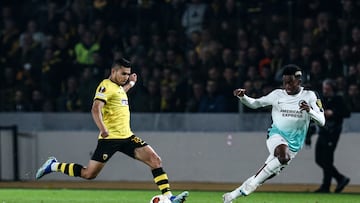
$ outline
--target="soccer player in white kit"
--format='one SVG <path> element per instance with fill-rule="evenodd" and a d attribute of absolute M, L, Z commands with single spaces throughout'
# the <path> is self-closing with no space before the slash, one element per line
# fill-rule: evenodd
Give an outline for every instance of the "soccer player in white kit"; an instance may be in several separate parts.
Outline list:
<path fill-rule="evenodd" d="M 223 203 L 232 203 L 233 200 L 241 196 L 246 196 L 255 191 L 257 187 L 264 183 L 267 180 L 279 174 L 281 170 L 285 168 L 303 146 L 310 120 L 314 120 L 319 126 L 324 126 L 325 122 L 324 114 L 321 101 L 313 91 L 306 90 L 301 85 L 301 79 L 302 73 L 300 68 L 295 65 L 291 64 L 283 67 L 283 89 L 278 89 L 274 90 L 267 95 L 256 99 L 245 95 L 245 89 L 235 89 L 233 94 L 239 98 L 242 103 L 251 108 L 256 108 L 268 106 L 272 106 L 272 111 L 271 113 L 273 122 L 268 131 L 267 147 L 270 153 L 264 164 L 257 173 L 249 178 L 239 187 L 234 190 L 223 195 Z"/>

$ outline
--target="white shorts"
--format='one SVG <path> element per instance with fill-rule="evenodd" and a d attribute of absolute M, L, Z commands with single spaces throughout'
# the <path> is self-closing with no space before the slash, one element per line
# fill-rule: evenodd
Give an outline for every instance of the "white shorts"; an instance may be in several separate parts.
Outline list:
<path fill-rule="evenodd" d="M 274 158 L 274 152 L 276 147 L 282 144 L 289 146 L 286 140 L 280 135 L 278 134 L 276 134 L 271 136 L 266 140 L 267 147 L 270 154 L 265 163 L 267 163 Z M 289 150 L 290 158 L 292 159 L 296 156 L 297 152 L 292 152 L 294 151 Z"/>

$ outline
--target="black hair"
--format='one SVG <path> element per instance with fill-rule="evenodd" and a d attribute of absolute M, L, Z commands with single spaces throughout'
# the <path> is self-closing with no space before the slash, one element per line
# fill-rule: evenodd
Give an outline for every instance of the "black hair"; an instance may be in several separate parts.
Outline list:
<path fill-rule="evenodd" d="M 127 68 L 131 68 L 131 64 L 130 61 L 129 61 L 126 59 L 124 58 L 120 58 L 122 59 L 118 59 L 113 62 L 112 67 L 116 66 L 117 65 L 122 66 Z"/>
<path fill-rule="evenodd" d="M 296 77 L 297 78 L 301 78 L 302 75 L 301 68 L 300 69 L 297 65 L 291 64 L 287 64 L 289 65 L 285 65 L 282 69 L 283 69 L 283 75 L 282 73 L 283 77 L 285 75 L 292 75 Z"/>

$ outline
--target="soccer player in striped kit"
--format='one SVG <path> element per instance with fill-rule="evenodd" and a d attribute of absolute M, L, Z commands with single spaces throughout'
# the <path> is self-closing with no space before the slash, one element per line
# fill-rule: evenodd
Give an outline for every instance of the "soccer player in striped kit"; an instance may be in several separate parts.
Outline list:
<path fill-rule="evenodd" d="M 86 167 L 76 163 L 70 163 L 58 162 L 55 157 L 50 157 L 38 170 L 36 174 L 36 179 L 39 179 L 45 175 L 54 172 L 60 172 L 71 176 L 80 177 L 86 179 L 94 179 L 100 172 L 110 158 L 118 151 L 123 153 L 148 165 L 151 170 L 154 180 L 162 194 L 170 199 L 172 203 L 182 203 L 188 195 L 187 191 L 183 192 L 176 196 L 172 194 L 167 175 L 162 167 L 162 162 L 160 158 L 153 148 L 140 138 L 134 135 L 130 126 L 130 112 L 128 102 L 127 91 L 134 86 L 137 80 L 137 75 L 131 72 L 131 63 L 125 59 L 121 59 L 114 62 L 111 69 L 111 74 L 109 78 L 102 81 L 97 87 L 92 108 L 92 116 L 94 121 L 99 129 L 98 143 L 95 151 L 91 159 Z"/>

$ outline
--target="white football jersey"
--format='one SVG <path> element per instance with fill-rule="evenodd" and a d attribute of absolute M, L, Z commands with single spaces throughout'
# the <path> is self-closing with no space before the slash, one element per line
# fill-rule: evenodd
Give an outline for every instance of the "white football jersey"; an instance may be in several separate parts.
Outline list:
<path fill-rule="evenodd" d="M 241 102 L 251 108 L 256 108 L 268 106 L 272 106 L 272 118 L 273 122 L 268 131 L 268 135 L 271 136 L 277 134 L 281 135 L 288 143 L 290 150 L 296 152 L 302 148 L 308 129 L 310 120 L 312 119 L 320 125 L 326 124 L 321 102 L 314 92 L 309 90 L 305 90 L 301 86 L 301 91 L 295 95 L 288 95 L 284 89 L 277 89 L 265 96 L 256 99 L 246 96 L 240 98 Z M 300 105 L 303 101 L 307 102 L 311 108 L 310 112 L 300 111 Z"/>

